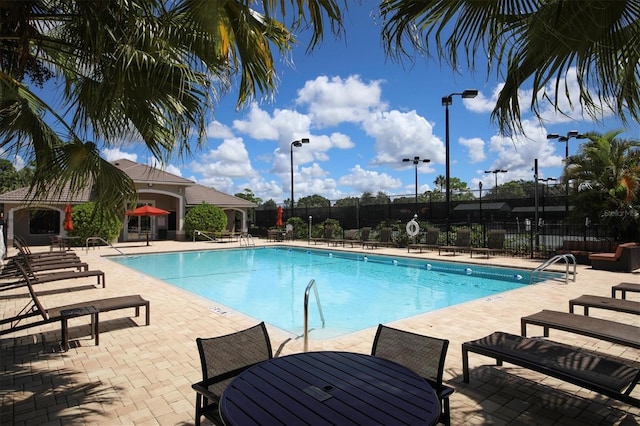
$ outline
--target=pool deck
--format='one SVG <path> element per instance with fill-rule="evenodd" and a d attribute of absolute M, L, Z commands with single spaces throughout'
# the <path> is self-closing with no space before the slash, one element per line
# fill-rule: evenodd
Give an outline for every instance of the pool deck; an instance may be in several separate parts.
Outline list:
<path fill-rule="evenodd" d="M 1 336 L 0 424 L 27 425 L 39 424 L 162 425 L 190 425 L 194 423 L 195 394 L 190 385 L 202 379 L 195 339 L 225 334 L 254 325 L 257 320 L 110 261 L 105 256 L 117 254 L 111 247 L 75 251 L 92 268 L 106 272 L 106 288 L 97 287 L 93 278 L 38 284 L 35 288 L 45 308 L 102 298 L 138 293 L 151 302 L 151 326 L 144 326 L 144 317 L 130 318 L 134 310 L 100 313 L 100 343 L 97 347 L 89 336 L 88 317 L 72 319 L 69 323 L 71 349 L 65 353 L 61 348 L 59 322 Z M 550 309 L 568 312 L 568 300 L 584 294 L 610 296 L 611 286 L 620 282 L 640 282 L 640 273 L 616 273 L 592 270 L 589 266 L 578 265 L 577 282 L 549 281 L 395 322 L 391 326 L 450 340 L 445 369 L 445 381 L 457 390 L 451 397 L 452 425 L 634 425 L 640 424 L 640 409 L 561 381 L 509 364 L 497 368 L 491 359 L 474 354 L 470 356 L 470 384 L 462 382 L 461 343 L 498 331 L 520 334 L 520 318 L 543 309 Z M 542 261 L 499 256 L 470 258 L 468 254 L 407 253 L 405 248 L 383 248 L 368 250 L 330 247 L 332 249 L 533 269 Z M 144 242 L 115 244 L 121 252 L 128 254 L 237 247 L 236 243 L 154 241 L 147 247 Z M 376 327 L 330 340 L 309 340 L 309 350 L 334 350 L 370 353 Z M 640 351 L 552 329 L 551 339 L 640 361 Z M 269 326 L 275 356 L 303 351 L 303 339 Z M 0 292 L 2 318 L 13 316 L 31 300 L 24 288 Z M 610 311 L 593 309 L 590 315 L 640 325 L 638 316 Z M 274 243 L 257 240 L 257 246 L 296 245 L 308 248 L 327 248 L 326 244 L 310 245 L 306 242 Z M 529 327 L 529 335 L 541 335 L 541 328 Z M 628 293 L 627 299 L 640 300 L 639 293 Z M 640 386 L 633 394 L 640 395 Z"/>

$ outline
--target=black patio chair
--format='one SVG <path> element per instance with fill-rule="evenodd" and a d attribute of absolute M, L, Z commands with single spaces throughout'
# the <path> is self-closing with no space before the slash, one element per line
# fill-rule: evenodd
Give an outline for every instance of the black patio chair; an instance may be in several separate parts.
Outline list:
<path fill-rule="evenodd" d="M 440 422 L 446 425 L 450 425 L 450 411 L 449 396 L 453 393 L 454 389 L 442 383 L 444 365 L 449 342 L 448 340 L 431 337 L 388 327 L 380 324 L 373 342 L 372 355 L 396 362 L 414 371 L 427 380 L 434 389 L 440 399 L 441 405 Z"/>
<path fill-rule="evenodd" d="M 253 327 L 230 334 L 211 338 L 197 338 L 196 341 L 200 356 L 203 375 L 202 381 L 192 385 L 197 394 L 196 402 L 195 425 L 200 426 L 201 415 L 217 425 L 224 425 L 219 415 L 219 402 L 224 390 L 233 378 L 248 368 L 262 361 L 273 358 L 272 348 L 265 323 L 261 322 Z"/>

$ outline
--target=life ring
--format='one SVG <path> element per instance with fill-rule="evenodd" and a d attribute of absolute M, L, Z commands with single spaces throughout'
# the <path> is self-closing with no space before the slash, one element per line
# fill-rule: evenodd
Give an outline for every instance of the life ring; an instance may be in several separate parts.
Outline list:
<path fill-rule="evenodd" d="M 413 219 L 407 223 L 406 227 L 406 231 L 409 237 L 414 237 L 419 234 L 420 229 L 419 224 Z"/>

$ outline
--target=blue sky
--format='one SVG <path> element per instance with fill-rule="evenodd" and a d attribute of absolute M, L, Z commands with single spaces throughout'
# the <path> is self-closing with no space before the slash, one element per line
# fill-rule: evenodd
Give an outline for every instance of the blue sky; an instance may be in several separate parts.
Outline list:
<path fill-rule="evenodd" d="M 250 188 L 258 197 L 281 204 L 290 197 L 290 147 L 293 140 L 309 137 L 310 143 L 294 149 L 295 199 L 316 193 L 332 200 L 350 196 L 360 196 L 364 191 L 411 196 L 415 190 L 415 170 L 412 163 L 403 163 L 401 159 L 416 156 L 430 159 L 431 163 L 418 165 L 419 193 L 436 188 L 434 181 L 438 175 L 445 175 L 445 109 L 441 104 L 441 97 L 468 89 L 478 89 L 479 95 L 474 99 L 462 100 L 458 95 L 450 107 L 451 176 L 461 178 L 474 190 L 482 180 L 484 189 L 494 188 L 495 177 L 484 170 L 507 169 L 507 173 L 498 175 L 498 184 L 517 179 L 532 180 L 534 159 L 539 159 L 540 178 L 561 176 L 565 145 L 545 138 L 547 133 L 566 134 L 569 130 L 605 132 L 616 129 L 626 130 L 620 137 L 640 140 L 640 125 L 624 128 L 621 122 L 610 114 L 600 123 L 593 122 L 579 109 L 569 110 L 566 98 L 559 101 L 570 113 L 569 117 L 554 113 L 551 106 L 544 115 L 544 127 L 527 109 L 531 93 L 524 90 L 522 109 L 526 137 L 501 138 L 489 118 L 502 82 L 493 74 L 487 79 L 483 63 L 478 64 L 476 76 L 461 68 L 456 74 L 449 67 L 429 58 L 416 58 L 413 64 L 399 64 L 385 58 L 380 37 L 380 28 L 372 17 L 376 2 L 350 5 L 344 37 L 336 41 L 329 33 L 320 47 L 308 55 L 303 42 L 293 53 L 292 63 L 278 62 L 279 88 L 273 99 L 254 103 L 239 112 L 235 110 L 236 92 L 228 93 L 216 107 L 208 133 L 208 145 L 186 161 L 175 160 L 164 167 L 167 171 L 231 194 Z M 143 163 L 156 163 L 140 145 L 133 144 L 102 150 L 107 160 L 126 158 Z M 571 92 L 578 93 L 574 75 L 569 73 L 566 80 Z M 580 140 L 570 139 L 570 154 L 577 152 Z"/>

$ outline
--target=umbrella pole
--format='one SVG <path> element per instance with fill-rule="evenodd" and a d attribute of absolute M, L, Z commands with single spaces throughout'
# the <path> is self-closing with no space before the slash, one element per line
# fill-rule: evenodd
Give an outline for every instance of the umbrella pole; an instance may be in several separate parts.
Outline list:
<path fill-rule="evenodd" d="M 150 229 L 146 234 L 146 244 L 147 246 L 151 245 L 149 243 L 149 239 Z"/>

